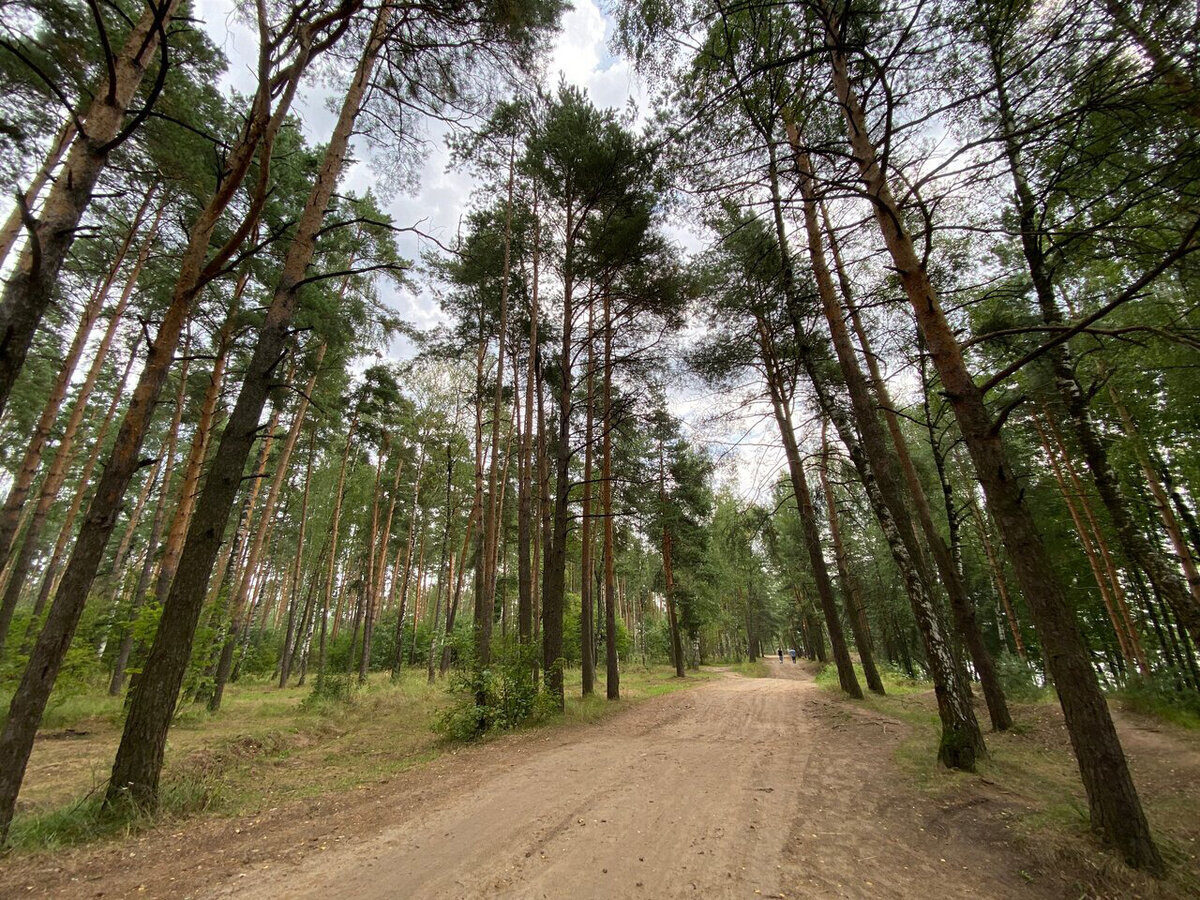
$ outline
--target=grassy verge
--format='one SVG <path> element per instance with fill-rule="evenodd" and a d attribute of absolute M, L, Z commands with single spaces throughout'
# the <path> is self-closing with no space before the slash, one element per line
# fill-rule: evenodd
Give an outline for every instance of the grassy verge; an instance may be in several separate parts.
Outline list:
<path fill-rule="evenodd" d="M 104 780 L 121 733 L 116 714 L 60 722 L 68 731 L 45 733 L 37 743 L 9 841 L 16 850 L 52 849 L 139 830 L 155 822 L 174 821 L 200 814 L 237 815 L 378 780 L 436 756 L 440 749 L 429 725 L 446 701 L 441 687 L 426 685 L 423 673 L 413 672 L 394 683 L 383 673 L 344 702 L 311 703 L 309 688 L 279 689 L 264 683 L 230 685 L 221 711 L 213 716 L 201 705 L 182 707 L 169 740 L 158 811 L 153 817 L 127 810 L 116 813 L 101 809 Z"/>
<path fill-rule="evenodd" d="M 9 840 L 15 852 L 47 851 L 127 835 L 155 825 L 202 815 L 241 816 L 287 803 L 352 790 L 432 760 L 455 745 L 435 733 L 433 725 L 451 701 L 443 683 L 428 685 L 423 671 L 412 670 L 395 682 L 382 672 L 344 700 L 316 700 L 308 687 L 280 689 L 269 683 L 244 682 L 228 686 L 222 710 L 213 716 L 203 705 L 184 705 L 170 734 L 158 813 L 152 816 L 124 810 L 117 814 L 101 809 L 104 784 L 120 735 L 120 706 L 106 697 L 83 694 L 59 706 L 51 726 L 43 729 L 36 747 Z M 696 685 L 717 675 L 707 672 L 689 672 L 686 679 L 675 678 L 672 668 L 632 666 L 622 671 L 620 703 L 606 702 L 601 679 L 598 696 L 580 697 L 580 671 L 567 670 L 565 713 L 543 720 L 540 727 L 599 722 L 632 703 Z"/>
<path fill-rule="evenodd" d="M 885 696 L 867 694 L 861 705 L 906 723 L 910 731 L 895 749 L 895 762 L 917 792 L 945 805 L 982 796 L 1003 808 L 1003 823 L 1016 843 L 1046 871 L 1075 873 L 1081 896 L 1182 898 L 1200 896 L 1200 868 L 1197 864 L 1196 785 L 1178 777 L 1168 754 L 1152 764 L 1149 758 L 1137 758 L 1135 768 L 1144 807 L 1171 871 L 1167 879 L 1157 882 L 1129 869 L 1097 843 L 1091 832 L 1086 799 L 1053 692 L 1044 692 L 1023 702 L 1009 700 L 1016 725 L 1009 732 L 985 734 L 989 754 L 974 773 L 946 770 L 935 759 L 941 729 L 931 684 L 884 671 Z M 1174 705 L 1163 711 L 1159 705 L 1123 694 L 1109 698 L 1117 704 L 1154 719 L 1150 730 L 1172 743 L 1195 744 L 1194 725 Z M 818 674 L 816 681 L 833 694 L 839 693 L 836 669 L 831 665 Z M 982 726 L 988 725 L 981 700 L 976 707 Z"/>
<path fill-rule="evenodd" d="M 770 673 L 768 665 L 761 659 L 755 659 L 726 664 L 724 667 L 731 671 L 746 677 L 759 678 L 768 677 Z"/>

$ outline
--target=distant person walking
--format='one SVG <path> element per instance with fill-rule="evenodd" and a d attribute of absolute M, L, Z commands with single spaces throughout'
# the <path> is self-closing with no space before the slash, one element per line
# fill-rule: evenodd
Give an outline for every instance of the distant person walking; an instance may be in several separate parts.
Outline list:
<path fill-rule="evenodd" d="M 791 661 L 795 664 L 797 660 L 797 654 L 795 648 L 791 648 L 788 650 Z"/>
<path fill-rule="evenodd" d="M 778 648 L 778 658 L 781 663 L 783 660 L 783 652 L 782 648 Z"/>

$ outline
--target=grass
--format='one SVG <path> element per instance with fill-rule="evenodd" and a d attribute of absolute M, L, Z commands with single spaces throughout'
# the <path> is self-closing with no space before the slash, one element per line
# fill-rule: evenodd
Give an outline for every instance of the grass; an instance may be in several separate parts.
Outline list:
<path fill-rule="evenodd" d="M 89 728 L 85 736 L 38 741 L 21 799 L 23 808 L 14 819 L 9 842 L 17 850 L 48 850 L 137 831 L 155 822 L 177 820 L 201 814 L 236 815 L 373 781 L 435 757 L 442 750 L 429 725 L 447 701 L 440 685 L 428 686 L 423 672 L 412 672 L 393 684 L 386 674 L 378 675 L 345 702 L 304 703 L 310 688 L 279 689 L 267 683 L 241 683 L 228 687 L 221 711 L 211 715 L 203 705 L 182 706 L 169 738 L 158 811 L 152 816 L 130 810 L 106 811 L 100 807 L 108 768 L 121 732 L 116 716 L 98 717 L 87 703 L 77 708 L 87 717 L 77 720 L 62 719 L 60 725 Z"/>
<path fill-rule="evenodd" d="M 980 760 L 975 773 L 946 770 L 935 759 L 941 728 L 930 683 L 909 679 L 895 672 L 882 672 L 886 696 L 867 694 L 863 702 L 844 699 L 906 723 L 910 731 L 893 752 L 898 765 L 916 791 L 942 804 L 984 792 L 1004 810 L 1004 821 L 1016 843 L 1046 871 L 1077 873 L 1079 896 L 1148 897 L 1176 898 L 1200 896 L 1200 872 L 1196 867 L 1194 830 L 1196 797 L 1194 784 L 1183 790 L 1142 790 L 1142 803 L 1156 831 L 1156 839 L 1171 870 L 1168 879 L 1159 882 L 1130 870 L 1095 840 L 1077 765 L 1066 741 L 1055 695 L 1049 691 L 1032 692 L 1024 701 L 1009 700 L 1016 725 L 1005 733 L 989 732 L 985 735 L 989 756 Z M 1115 694 L 1111 699 L 1140 714 L 1153 717 L 1163 732 L 1178 727 L 1186 740 L 1193 740 L 1188 732 L 1196 727 L 1191 711 L 1162 700 L 1151 691 Z M 817 675 L 816 681 L 833 694 L 839 691 L 836 667 L 829 665 Z M 1165 773 L 1149 773 L 1138 767 L 1148 789 Z M 986 728 L 986 713 L 979 702 L 977 712 Z"/>
<path fill-rule="evenodd" d="M 430 761 L 458 745 L 437 735 L 432 726 L 451 701 L 443 683 L 428 685 L 424 671 L 411 670 L 394 683 L 386 672 L 378 674 L 344 700 L 314 699 L 311 687 L 279 689 L 269 682 L 242 682 L 228 686 L 221 711 L 211 715 L 203 704 L 185 704 L 180 708 L 170 735 L 157 813 L 151 815 L 127 809 L 109 811 L 101 808 L 106 776 L 120 736 L 120 703 L 99 692 L 78 694 L 56 706 L 52 724 L 38 741 L 10 834 L 10 845 L 16 852 L 44 852 L 132 834 L 154 825 L 204 815 L 239 816 L 287 803 L 355 789 Z M 621 702 L 606 702 L 602 674 L 594 696 L 582 698 L 579 670 L 566 671 L 566 708 L 543 724 L 553 727 L 600 722 L 631 703 L 692 687 L 717 675 L 709 671 L 689 672 L 685 679 L 676 678 L 671 667 L 633 665 L 621 671 Z"/>
<path fill-rule="evenodd" d="M 1170 686 L 1138 680 L 1130 680 L 1123 689 L 1113 695 L 1123 708 L 1130 712 L 1171 724 L 1190 731 L 1200 730 L 1200 700 L 1195 693 L 1175 691 Z"/>
<path fill-rule="evenodd" d="M 745 677 L 758 678 L 767 677 L 770 673 L 769 666 L 761 659 L 754 659 L 731 663 L 724 666 L 729 670 Z"/>

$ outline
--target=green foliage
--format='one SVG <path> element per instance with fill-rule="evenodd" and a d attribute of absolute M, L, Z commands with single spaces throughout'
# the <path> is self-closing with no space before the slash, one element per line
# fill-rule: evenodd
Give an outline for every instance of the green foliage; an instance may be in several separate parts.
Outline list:
<path fill-rule="evenodd" d="M 319 710 L 330 704 L 349 702 L 356 694 L 358 682 L 357 676 L 343 671 L 327 672 L 314 678 L 312 691 L 302 702 L 302 708 L 309 710 Z"/>
<path fill-rule="evenodd" d="M 1127 709 L 1137 713 L 1161 719 L 1191 730 L 1200 730 L 1200 695 L 1188 690 L 1182 690 L 1165 673 L 1149 678 L 1130 678 L 1115 696 Z"/>
<path fill-rule="evenodd" d="M 1038 684 L 1034 673 L 1026 662 L 1014 654 L 1002 653 L 995 658 L 997 674 L 1005 694 L 1009 700 L 1031 702 L 1045 699 L 1053 694 L 1048 687 Z"/>
<path fill-rule="evenodd" d="M 491 664 L 485 668 L 477 666 L 471 656 L 471 642 L 460 642 L 457 650 L 466 663 L 453 671 L 449 690 L 456 700 L 437 723 L 438 730 L 451 740 L 470 741 L 478 739 L 491 732 L 509 730 L 540 721 L 557 710 L 551 697 L 540 692 L 533 678 L 534 667 L 539 658 L 539 648 L 533 645 L 523 645 L 509 637 L 493 642 Z"/>

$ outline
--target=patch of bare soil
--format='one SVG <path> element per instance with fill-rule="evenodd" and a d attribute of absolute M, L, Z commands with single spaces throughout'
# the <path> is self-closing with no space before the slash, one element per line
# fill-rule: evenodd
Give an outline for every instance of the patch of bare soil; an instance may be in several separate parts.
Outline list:
<path fill-rule="evenodd" d="M 895 749 L 911 734 L 910 726 L 820 690 L 802 666 L 772 663 L 772 678 L 748 679 L 729 674 L 691 689 L 646 701 L 598 724 L 531 731 L 446 755 L 395 777 L 354 791 L 272 809 L 250 818 L 199 821 L 99 847 L 9 860 L 0 871 L 0 896 L 348 898 L 443 897 L 864 897 L 1045 898 L 1065 896 L 1079 874 L 1042 868 L 1007 826 L 1014 801 L 977 778 L 966 780 L 951 798 L 922 795 L 894 762 Z"/>

